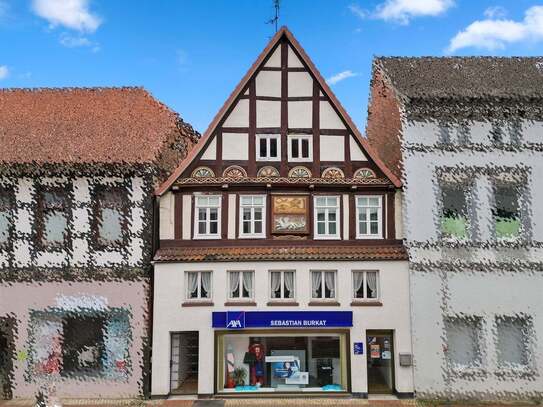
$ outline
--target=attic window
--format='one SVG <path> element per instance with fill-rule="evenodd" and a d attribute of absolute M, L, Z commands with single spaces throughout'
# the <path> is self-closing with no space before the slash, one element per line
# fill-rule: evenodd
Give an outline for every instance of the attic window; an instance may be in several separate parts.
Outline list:
<path fill-rule="evenodd" d="M 44 187 L 38 194 L 37 229 L 39 244 L 44 248 L 59 248 L 63 246 L 66 240 L 68 231 L 68 200 L 65 190 L 61 188 L 48 187 Z"/>
<path fill-rule="evenodd" d="M 256 159 L 260 161 L 279 161 L 281 156 L 280 135 L 276 134 L 257 134 L 256 153 Z"/>

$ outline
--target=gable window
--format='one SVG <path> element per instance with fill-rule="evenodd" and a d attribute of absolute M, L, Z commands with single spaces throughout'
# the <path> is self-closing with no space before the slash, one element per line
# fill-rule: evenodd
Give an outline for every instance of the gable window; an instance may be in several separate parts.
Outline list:
<path fill-rule="evenodd" d="M 495 234 L 497 239 L 514 239 L 520 236 L 521 232 L 521 213 L 520 206 L 521 186 L 514 183 L 506 183 L 498 182 L 494 184 L 494 206 L 492 210 L 494 222 Z"/>
<path fill-rule="evenodd" d="M 444 322 L 446 335 L 446 345 L 447 357 L 453 369 L 474 368 L 482 367 L 482 348 L 481 343 L 482 333 L 482 322 L 480 317 L 447 317 Z"/>
<path fill-rule="evenodd" d="M 254 296 L 254 271 L 228 271 L 228 299 L 252 299 Z"/>
<path fill-rule="evenodd" d="M 311 271 L 311 277 L 312 299 L 332 299 L 336 298 L 336 271 Z"/>
<path fill-rule="evenodd" d="M 335 196 L 316 196 L 315 201 L 314 215 L 315 221 L 315 239 L 340 239 L 339 230 L 339 220 L 340 214 L 339 201 L 339 197 Z"/>
<path fill-rule="evenodd" d="M 200 239 L 214 239 L 220 237 L 220 224 L 221 196 L 215 195 L 195 196 L 195 238 Z"/>
<path fill-rule="evenodd" d="M 240 237 L 245 238 L 263 238 L 266 234 L 265 224 L 266 208 L 265 203 L 266 197 L 265 195 L 245 196 L 241 195 L 240 198 Z"/>
<path fill-rule="evenodd" d="M 288 135 L 288 157 L 289 161 L 312 161 L 312 135 Z"/>
<path fill-rule="evenodd" d="M 257 140 L 256 145 L 256 159 L 260 161 L 279 161 L 281 157 L 281 152 L 280 135 L 276 134 L 257 134 L 256 137 Z"/>
<path fill-rule="evenodd" d="M 13 225 L 13 211 L 14 207 L 13 202 L 13 196 L 10 190 L 0 187 L 0 248 L 8 244 L 10 240 L 11 232 Z"/>
<path fill-rule="evenodd" d="M 442 236 L 447 238 L 462 239 L 467 239 L 469 231 L 468 206 L 468 202 L 469 196 L 468 191 L 469 185 L 462 183 L 445 183 L 441 185 L 441 198 L 442 208 L 440 220 L 440 224 Z"/>
<path fill-rule="evenodd" d="M 96 228 L 97 241 L 100 245 L 105 247 L 110 246 L 120 246 L 125 242 L 128 226 L 127 218 L 128 214 L 127 193 L 125 188 L 121 187 L 112 187 L 100 186 L 97 190 L 95 206 Z"/>
<path fill-rule="evenodd" d="M 186 273 L 186 299 L 190 300 L 201 299 L 211 299 L 211 283 L 212 285 L 211 279 L 212 273 L 209 271 L 191 271 Z"/>
<path fill-rule="evenodd" d="M 42 247 L 47 248 L 59 248 L 63 246 L 67 238 L 68 226 L 68 199 L 65 191 L 60 188 L 54 188 L 44 187 L 38 194 L 37 228 L 39 240 Z"/>
<path fill-rule="evenodd" d="M 295 271 L 270 271 L 270 297 L 273 299 L 291 299 L 295 298 Z"/>
<path fill-rule="evenodd" d="M 525 318 L 517 317 L 509 317 L 501 316 L 496 318 L 496 341 L 498 365 L 503 368 L 528 367 L 530 358 L 529 351 L 529 339 L 531 336 L 529 325 L 529 321 Z"/>
<path fill-rule="evenodd" d="M 370 300 L 379 298 L 379 286 L 378 271 L 353 271 L 353 299 L 368 299 Z"/>
<path fill-rule="evenodd" d="M 357 235 L 357 239 L 372 238 L 382 238 L 382 196 L 356 196 Z"/>

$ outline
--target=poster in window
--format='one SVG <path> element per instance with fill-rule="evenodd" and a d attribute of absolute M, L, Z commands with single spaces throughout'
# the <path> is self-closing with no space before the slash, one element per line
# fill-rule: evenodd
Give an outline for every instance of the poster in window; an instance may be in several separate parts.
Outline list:
<path fill-rule="evenodd" d="M 370 357 L 373 359 L 379 359 L 380 357 L 380 345 L 378 344 L 370 344 Z"/>
<path fill-rule="evenodd" d="M 308 196 L 280 195 L 274 195 L 272 198 L 272 233 L 277 234 L 305 234 L 309 233 L 308 222 Z"/>

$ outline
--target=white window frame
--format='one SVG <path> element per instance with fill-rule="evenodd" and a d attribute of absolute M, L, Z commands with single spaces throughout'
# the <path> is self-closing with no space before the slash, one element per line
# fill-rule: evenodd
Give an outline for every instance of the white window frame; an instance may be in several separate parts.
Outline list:
<path fill-rule="evenodd" d="M 339 297 L 338 294 L 338 275 L 337 270 L 310 270 L 310 285 L 309 285 L 311 293 L 310 292 L 310 297 L 312 301 L 337 301 Z M 329 298 L 325 296 L 325 277 L 326 273 L 333 273 L 334 277 L 334 297 Z M 321 273 L 321 282 L 322 292 L 321 297 L 313 297 L 312 283 L 313 279 L 312 280 L 313 273 Z"/>
<path fill-rule="evenodd" d="M 255 156 L 257 161 L 281 161 L 281 138 L 280 134 L 256 134 L 256 152 Z M 277 140 L 277 157 L 269 157 L 270 147 L 270 142 L 271 138 Z M 260 156 L 260 140 L 266 139 L 266 146 L 268 154 L 268 157 L 264 157 Z"/>
<path fill-rule="evenodd" d="M 239 208 L 238 212 L 239 234 L 239 238 L 266 238 L 266 217 L 267 195 L 257 195 L 239 195 Z M 254 233 L 254 218 L 255 208 L 262 208 L 262 233 Z M 243 208 L 251 208 L 251 219 L 250 221 L 251 233 L 243 233 Z M 253 203 L 250 205 L 242 205 L 242 198 L 252 198 Z M 262 197 L 263 201 L 263 205 L 254 205 L 254 197 Z"/>
<path fill-rule="evenodd" d="M 340 201 L 341 197 L 336 195 L 315 195 L 314 198 L 314 214 L 313 212 L 314 222 L 313 223 L 314 231 L 313 235 L 315 240 L 341 240 L 341 232 L 340 228 L 341 224 L 341 206 Z M 336 209 L 336 234 L 328 234 L 329 224 L 328 217 L 331 209 Z M 318 218 L 317 214 L 319 209 L 325 209 L 325 234 L 318 234 Z M 336 198 L 337 206 L 317 206 L 317 198 Z"/>
<path fill-rule="evenodd" d="M 271 301 L 284 302 L 291 302 L 296 300 L 296 289 L 297 291 L 296 282 L 296 270 L 270 270 L 269 273 L 268 283 L 269 291 L 269 298 Z M 284 273 L 293 273 L 293 296 L 290 298 L 284 298 Z M 272 273 L 280 273 L 280 288 L 281 294 L 279 298 L 273 297 L 272 287 L 271 283 L 272 279 Z"/>
<path fill-rule="evenodd" d="M 213 294 L 213 274 L 211 270 L 202 270 L 204 271 L 196 270 L 185 270 L 185 300 L 190 302 L 191 301 L 199 302 L 200 301 L 211 301 Z M 197 273 L 197 298 L 191 298 L 188 289 L 188 277 L 189 273 Z M 201 297 L 201 273 L 210 273 L 210 286 L 209 293 L 208 297 Z"/>
<path fill-rule="evenodd" d="M 356 217 L 356 239 L 383 239 L 383 195 L 355 195 Z M 378 198 L 379 203 L 378 207 L 378 230 L 377 234 L 370 234 L 372 233 L 364 234 L 360 234 L 360 223 L 359 216 L 361 212 L 362 208 L 364 208 L 366 212 L 366 222 L 368 226 L 368 232 L 370 229 L 370 222 L 369 218 L 370 208 L 375 208 L 375 206 L 363 206 L 358 203 L 360 198 Z"/>
<path fill-rule="evenodd" d="M 313 161 L 313 136 L 305 134 L 289 134 L 287 137 L 288 160 L 292 162 L 308 162 Z M 309 156 L 305 158 L 301 157 L 295 158 L 292 157 L 292 145 L 291 141 L 294 139 L 298 139 L 298 150 L 301 155 L 302 149 L 302 139 L 308 140 L 308 152 Z"/>
<path fill-rule="evenodd" d="M 352 270 L 351 280 L 352 288 L 352 297 L 353 301 L 360 301 L 360 302 L 364 301 L 371 302 L 380 301 L 381 297 L 380 274 L 379 270 Z M 377 296 L 374 298 L 368 298 L 367 291 L 367 273 L 376 273 L 376 290 Z M 356 294 L 354 284 L 354 277 L 355 273 L 363 273 L 363 280 L 362 284 L 363 290 L 363 298 L 356 297 Z"/>
<path fill-rule="evenodd" d="M 227 276 L 227 282 L 226 286 L 227 290 L 227 297 L 228 301 L 245 301 L 254 300 L 255 296 L 255 287 L 256 283 L 255 278 L 255 272 L 252 270 L 228 270 L 226 274 Z M 249 297 L 243 297 L 243 273 L 252 273 L 253 277 L 252 282 L 253 282 L 253 286 Z M 231 294 L 230 285 L 230 273 L 239 273 L 239 297 L 231 297 L 230 292 Z"/>
<path fill-rule="evenodd" d="M 194 206 L 194 239 L 219 239 L 221 236 L 222 195 L 194 195 L 193 199 L 195 199 Z M 212 234 L 208 233 L 202 234 L 199 233 L 199 208 L 206 208 L 206 230 L 209 231 L 210 227 L 210 209 L 217 208 L 217 234 Z M 218 198 L 218 202 L 219 202 L 217 206 L 206 205 L 200 206 L 198 204 L 198 198 L 210 198 L 214 197 Z"/>

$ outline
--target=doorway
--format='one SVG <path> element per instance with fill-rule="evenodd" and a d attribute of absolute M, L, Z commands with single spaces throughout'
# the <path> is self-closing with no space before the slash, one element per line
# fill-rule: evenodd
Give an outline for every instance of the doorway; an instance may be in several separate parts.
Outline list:
<path fill-rule="evenodd" d="M 15 319 L 10 317 L 3 318 L 0 318 L 0 400 L 12 398 L 12 387 L 13 365 L 13 361 L 15 357 L 14 335 L 15 323 Z"/>
<path fill-rule="evenodd" d="M 180 332 L 171 334 L 171 349 L 170 372 L 170 392 L 173 394 L 198 394 L 198 367 L 199 337 L 198 332 Z"/>
<path fill-rule="evenodd" d="M 366 331 L 367 345 L 367 359 L 368 391 L 369 394 L 392 394 L 395 388 L 394 379 L 394 360 L 393 335 L 393 331 Z"/>

